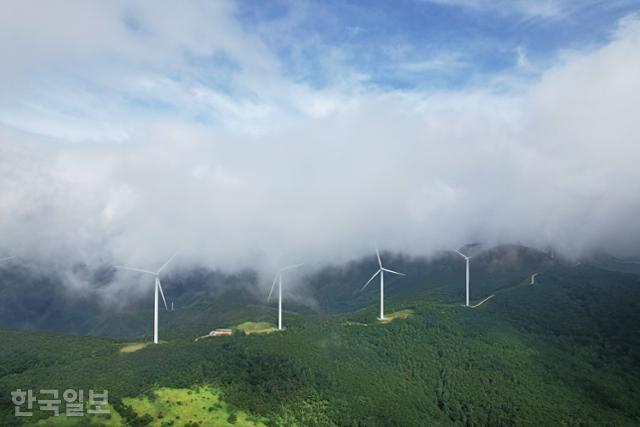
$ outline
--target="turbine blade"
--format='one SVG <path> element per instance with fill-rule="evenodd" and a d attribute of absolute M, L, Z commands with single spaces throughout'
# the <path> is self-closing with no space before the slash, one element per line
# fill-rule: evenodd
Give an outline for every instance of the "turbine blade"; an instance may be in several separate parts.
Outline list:
<path fill-rule="evenodd" d="M 271 296 L 275 287 L 277 280 L 280 274 L 280 272 L 278 272 L 274 278 L 274 280 L 271 288 L 269 293 L 267 301 L 270 301 Z"/>
<path fill-rule="evenodd" d="M 281 272 L 298 268 L 304 265 L 305 264 L 301 263 L 299 264 L 298 264 L 287 266 L 279 270 L 279 272 Z"/>
<path fill-rule="evenodd" d="M 456 252 L 464 258 L 467 259 L 469 259 L 469 257 L 458 250 L 455 250 L 455 252 Z"/>
<path fill-rule="evenodd" d="M 406 274 L 397 272 L 386 268 L 382 268 L 382 270 L 387 272 L 402 276 L 406 276 Z"/>
<path fill-rule="evenodd" d="M 159 288 L 160 293 L 165 306 L 165 308 L 168 312 L 168 308 L 167 304 L 163 291 L 160 280 L 157 277 L 157 284 Z"/>
<path fill-rule="evenodd" d="M 140 272 L 153 275 L 154 275 L 155 277 L 156 273 L 151 271 L 142 269 L 124 266 L 113 266 L 117 269 L 127 270 L 132 271 Z"/>
<path fill-rule="evenodd" d="M 362 290 L 364 290 L 371 282 L 382 270 L 378 270 L 365 284 L 361 289 Z"/>
<path fill-rule="evenodd" d="M 378 263 L 381 270 L 383 268 L 382 265 L 380 256 L 378 248 L 376 246 L 376 252 Z"/>
<path fill-rule="evenodd" d="M 179 252 L 175 252 L 163 265 L 159 268 L 155 274 L 160 274 L 160 273 L 175 257 L 178 253 Z"/>
<path fill-rule="evenodd" d="M 0 261 L 4 261 L 13 259 L 14 258 L 13 256 L 9 256 L 9 257 L 0 258 Z"/>

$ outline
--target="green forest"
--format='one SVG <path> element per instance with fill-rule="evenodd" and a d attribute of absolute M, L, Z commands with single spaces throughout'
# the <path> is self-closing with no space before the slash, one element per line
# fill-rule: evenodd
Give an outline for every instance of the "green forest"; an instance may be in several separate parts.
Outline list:
<path fill-rule="evenodd" d="M 121 425 L 190 425 L 190 420 L 163 422 L 136 411 L 130 402 L 158 399 L 158 390 L 197 390 L 203 386 L 215 391 L 204 410 L 224 410 L 224 424 L 253 425 L 342 426 L 418 426 L 422 425 L 463 426 L 559 425 L 574 426 L 639 425 L 640 417 L 640 276 L 592 265 L 546 264 L 533 286 L 529 284 L 530 265 L 508 275 L 496 273 L 500 283 L 489 286 L 491 275 L 486 272 L 485 292 L 476 294 L 476 301 L 490 293 L 496 296 L 475 309 L 463 307 L 453 286 L 460 287 L 460 281 L 441 281 L 422 289 L 415 283 L 396 283 L 390 286 L 406 287 L 389 297 L 387 311 L 412 310 L 385 324 L 376 320 L 377 306 L 368 302 L 361 308 L 342 307 L 322 312 L 285 312 L 285 331 L 248 335 L 238 330 L 233 336 L 209 338 L 194 342 L 194 338 L 208 332 L 207 325 L 232 327 L 246 321 L 275 321 L 273 306 L 232 304 L 217 313 L 214 321 L 191 313 L 208 313 L 218 303 L 199 300 L 182 309 L 165 314 L 163 342 L 131 352 L 119 351 L 133 340 L 0 328 L 0 420 L 2 425 L 34 425 L 49 415 L 36 409 L 33 417 L 16 419 L 10 393 L 15 389 L 108 390 L 113 412 Z M 83 418 L 68 425 L 98 425 L 113 421 Z M 148 342 L 148 334 L 138 339 Z"/>

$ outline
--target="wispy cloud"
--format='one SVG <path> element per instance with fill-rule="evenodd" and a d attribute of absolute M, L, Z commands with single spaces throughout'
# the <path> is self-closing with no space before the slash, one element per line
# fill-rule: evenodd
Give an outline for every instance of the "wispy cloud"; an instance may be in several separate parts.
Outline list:
<path fill-rule="evenodd" d="M 557 20 L 571 19 L 575 15 L 582 11 L 591 10 L 604 14 L 616 10 L 629 10 L 637 7 L 635 0 L 614 0 L 610 1 L 598 0 L 583 0 L 579 1 L 567 0 L 417 0 L 427 3 L 464 8 L 471 11 L 503 15 L 517 15 L 523 18 Z"/>
<path fill-rule="evenodd" d="M 478 10 L 488 11 L 509 14 L 519 14 L 527 16 L 542 17 L 557 17 L 563 15 L 570 2 L 566 0 L 471 0 L 423 0 L 433 3 L 445 5 L 458 6 Z"/>
<path fill-rule="evenodd" d="M 402 72 L 415 73 L 442 72 L 450 71 L 454 69 L 458 69 L 468 65 L 463 58 L 462 54 L 444 53 L 431 58 L 406 62 L 401 62 L 397 64 L 397 69 Z"/>

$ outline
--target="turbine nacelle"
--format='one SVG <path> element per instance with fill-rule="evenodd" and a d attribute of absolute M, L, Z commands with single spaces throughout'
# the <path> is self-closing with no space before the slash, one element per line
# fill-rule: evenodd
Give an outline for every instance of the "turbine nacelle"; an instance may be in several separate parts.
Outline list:
<path fill-rule="evenodd" d="M 115 266 L 116 269 L 127 270 L 152 275 L 155 277 L 155 283 L 158 288 L 164 304 L 167 311 L 168 311 L 168 307 L 163 291 L 161 283 L 159 277 L 160 273 L 164 270 L 175 257 L 179 253 L 175 252 L 158 270 L 154 271 L 132 267 L 126 266 Z"/>
<path fill-rule="evenodd" d="M 270 301 L 273 291 L 275 288 L 276 283 L 282 278 L 282 273 L 286 271 L 295 269 L 300 267 L 304 265 L 305 264 L 299 263 L 301 264 L 296 264 L 284 267 L 277 271 L 276 275 L 275 276 L 268 296 L 267 301 Z"/>
<path fill-rule="evenodd" d="M 465 306 L 469 307 L 469 278 L 470 274 L 469 269 L 469 262 L 472 257 L 465 254 L 456 249 L 454 251 L 464 258 L 466 262 L 466 270 L 465 291 Z"/>
<path fill-rule="evenodd" d="M 276 283 L 278 283 L 278 330 L 282 330 L 282 276 L 283 272 L 295 269 L 300 267 L 304 264 L 297 264 L 288 266 L 282 268 L 277 272 L 273 282 L 268 296 L 267 301 L 270 301 L 272 295 L 275 288 Z"/>
<path fill-rule="evenodd" d="M 361 289 L 361 291 L 365 289 L 379 274 L 380 278 L 380 315 L 379 319 L 384 321 L 384 272 L 386 272 L 401 276 L 407 276 L 403 273 L 398 272 L 385 268 L 382 263 L 378 248 L 376 248 L 376 254 L 379 268 L 374 274 L 364 285 Z"/>
<path fill-rule="evenodd" d="M 123 266 L 115 266 L 116 269 L 119 269 L 137 272 L 154 276 L 155 280 L 154 312 L 154 343 L 158 344 L 158 292 L 162 298 L 166 310 L 169 311 L 165 296 L 162 287 L 159 276 L 160 274 L 169 264 L 173 260 L 177 254 L 177 252 L 167 260 L 158 270 L 154 271 L 133 267 Z"/>
<path fill-rule="evenodd" d="M 383 272 L 387 272 L 401 276 L 406 276 L 406 274 L 394 271 L 383 267 L 378 249 L 376 247 L 376 254 L 379 266 L 379 268 L 374 274 L 364 285 L 360 290 L 364 290 L 377 276 Z"/>

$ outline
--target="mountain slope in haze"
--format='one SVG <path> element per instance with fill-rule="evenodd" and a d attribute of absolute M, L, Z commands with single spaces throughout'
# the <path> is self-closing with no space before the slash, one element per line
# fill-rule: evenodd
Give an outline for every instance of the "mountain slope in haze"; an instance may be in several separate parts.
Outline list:
<path fill-rule="evenodd" d="M 413 309 L 415 315 L 383 324 L 376 321 L 377 308 L 374 304 L 355 311 L 327 314 L 288 314 L 284 333 L 213 338 L 192 342 L 199 325 L 175 324 L 178 332 L 166 343 L 126 354 L 109 350 L 115 341 L 84 337 L 70 337 L 69 350 L 77 353 L 76 346 L 96 347 L 96 354 L 83 353 L 75 359 L 65 354 L 54 355 L 59 364 L 40 363 L 48 349 L 41 342 L 61 339 L 56 335 L 21 332 L 33 338 L 18 340 L 15 331 L 0 330 L 0 340 L 12 335 L 12 350 L 0 353 L 0 358 L 11 358 L 14 350 L 29 357 L 34 363 L 0 376 L 0 390 L 5 420 L 13 422 L 7 393 L 16 388 L 107 388 L 116 409 L 133 425 L 141 420 L 121 403 L 123 398 L 147 395 L 160 387 L 184 388 L 206 383 L 219 390 L 225 402 L 273 424 L 326 425 L 408 426 L 419 425 L 637 425 L 640 421 L 640 400 L 639 326 L 640 276 L 604 270 L 587 265 L 554 265 L 540 273 L 534 286 L 522 280 L 493 291 L 496 296 L 474 310 L 453 302 L 397 297 L 388 303 L 388 310 Z M 244 315 L 246 320 L 255 320 L 250 310 L 218 321 L 231 324 Z M 175 331 L 170 327 L 166 331 L 169 336 Z"/>
<path fill-rule="evenodd" d="M 390 274 L 385 275 L 385 297 L 393 299 L 426 298 L 441 302 L 465 302 L 465 260 L 453 251 L 443 253 L 431 259 L 411 257 L 383 252 L 381 256 L 385 267 L 404 273 L 407 277 L 400 277 Z M 502 288 L 512 286 L 517 283 L 528 281 L 532 273 L 539 272 L 559 263 L 550 254 L 521 246 L 513 245 L 504 245 L 483 251 L 469 252 L 472 256 L 470 265 L 471 289 L 471 299 L 481 299 Z M 305 289 L 318 304 L 321 310 L 330 312 L 351 311 L 375 303 L 378 299 L 378 278 L 371 283 L 367 289 L 360 290 L 365 283 L 378 268 L 377 259 L 373 256 L 369 258 L 350 263 L 346 266 L 327 268 L 308 278 Z"/>
<path fill-rule="evenodd" d="M 76 266 L 73 275 L 29 268 L 19 263 L 0 267 L 0 325 L 36 330 L 45 330 L 123 338 L 148 337 L 152 315 L 152 280 L 145 276 L 135 275 L 128 279 L 136 281 L 139 288 L 148 288 L 148 293 L 132 292 L 107 293 L 104 286 L 117 279 L 116 270 L 105 268 L 92 271 L 83 266 Z M 179 326 L 187 327 L 199 324 L 204 329 L 217 325 L 226 317 L 244 313 L 246 305 L 265 315 L 270 312 L 266 299 L 267 289 L 259 285 L 257 274 L 250 271 L 228 274 L 202 269 L 172 272 L 162 279 L 169 306 L 173 302 L 176 309 L 172 312 L 160 311 L 160 326 L 162 330 Z M 284 288 L 285 310 L 303 313 L 329 313 L 353 311 L 376 303 L 379 299 L 377 281 L 362 291 L 362 286 L 378 266 L 374 256 L 339 266 L 330 266 L 311 273 L 302 272 L 288 279 L 290 284 Z M 407 277 L 387 276 L 385 293 L 389 301 L 417 298 L 425 298 L 442 302 L 464 302 L 465 262 L 455 253 L 445 253 L 432 259 L 414 258 L 382 252 L 384 264 L 390 268 L 406 273 Z M 498 289 L 528 280 L 532 272 L 540 272 L 557 262 L 546 253 L 518 246 L 501 246 L 477 254 L 471 261 L 471 299 L 484 298 Z M 120 306 L 106 304 L 107 300 L 127 302 Z M 84 282 L 86 286 L 72 285 L 76 281 Z"/>
<path fill-rule="evenodd" d="M 106 292 L 106 286 L 116 279 L 115 270 L 109 269 L 88 270 L 85 266 L 74 266 L 73 272 L 56 270 L 48 271 L 41 267 L 33 267 L 16 262 L 0 266 L 0 325 L 30 330 L 42 330 L 125 338 L 135 337 L 148 332 L 149 324 L 153 311 L 153 280 L 144 275 L 136 275 L 132 280 L 141 288 L 147 288 L 148 292 L 133 292 L 122 289 Z M 240 272 L 236 274 L 225 274 L 199 269 L 194 269 L 187 271 L 179 271 L 162 280 L 169 303 L 178 308 L 188 307 L 202 301 L 219 301 L 222 309 L 227 313 L 230 305 L 242 306 L 260 301 L 255 295 L 257 287 L 255 272 Z M 163 306 L 162 323 L 171 315 L 164 312 Z"/>

